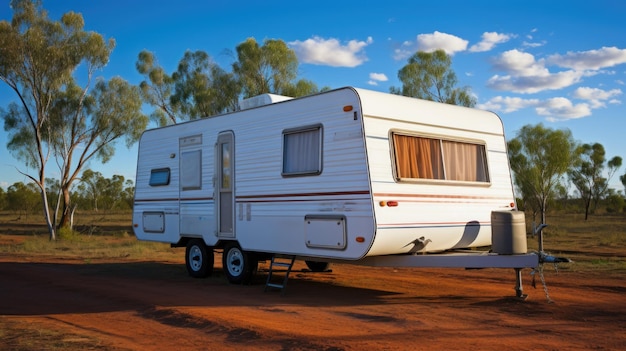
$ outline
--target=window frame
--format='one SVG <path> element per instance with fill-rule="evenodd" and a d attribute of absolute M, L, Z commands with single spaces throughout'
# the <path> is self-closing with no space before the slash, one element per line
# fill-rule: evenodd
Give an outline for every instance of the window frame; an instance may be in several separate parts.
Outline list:
<path fill-rule="evenodd" d="M 281 175 L 284 177 L 289 177 L 312 176 L 320 175 L 323 171 L 323 141 L 324 139 L 323 124 L 315 124 L 299 127 L 286 129 L 282 131 L 282 164 Z M 316 169 L 312 170 L 294 171 L 286 171 L 286 168 L 288 160 L 287 154 L 288 150 L 286 146 L 288 136 L 300 133 L 310 132 L 311 131 L 318 131 L 318 144 L 317 152 L 318 152 L 316 164 L 317 164 Z"/>
<path fill-rule="evenodd" d="M 198 190 L 202 189 L 202 149 L 190 149 L 179 152 L 181 156 L 180 161 L 180 187 L 182 191 Z"/>
<path fill-rule="evenodd" d="M 162 167 L 164 168 L 159 168 L 151 169 L 150 174 L 148 185 L 152 187 L 164 186 L 168 186 L 170 184 L 171 178 L 171 169 L 168 167 Z M 166 174 L 165 180 L 161 181 L 155 181 L 160 179 L 160 178 L 155 179 L 155 175 Z"/>
<path fill-rule="evenodd" d="M 458 137 L 453 137 L 436 134 L 419 133 L 402 130 L 390 130 L 389 137 L 392 171 L 395 182 L 406 183 L 427 183 L 440 184 L 459 185 L 482 186 L 487 187 L 491 185 L 491 178 L 488 157 L 487 143 L 483 140 Z M 439 154 L 443 171 L 443 178 L 422 178 L 400 177 L 398 166 L 397 150 L 395 144 L 394 135 L 419 138 L 437 141 Z M 482 160 L 477 160 L 477 168 L 478 166 L 478 161 L 483 161 L 481 166 L 484 170 L 484 180 L 456 180 L 450 179 L 446 169 L 447 157 L 443 146 L 444 142 L 460 143 L 478 147 Z"/>

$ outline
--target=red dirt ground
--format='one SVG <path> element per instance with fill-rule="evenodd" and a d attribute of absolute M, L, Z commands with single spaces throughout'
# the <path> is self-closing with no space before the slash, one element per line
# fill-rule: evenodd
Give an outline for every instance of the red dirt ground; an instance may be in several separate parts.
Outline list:
<path fill-rule="evenodd" d="M 332 266 L 332 272 L 317 273 L 307 272 L 302 262 L 296 263 L 284 296 L 277 290 L 264 292 L 267 265 L 262 263 L 255 284 L 240 286 L 227 284 L 217 257 L 213 276 L 206 279 L 189 279 L 181 262 L 153 262 L 124 260 L 106 261 L 28 257 L 0 254 L 0 325 L 11 327 L 0 333 L 0 350 L 26 350 L 24 338 L 32 338 L 32 349 L 98 350 L 441 350 L 626 350 L 626 281 L 620 276 L 602 276 L 565 271 L 558 274 L 548 265 L 545 270 L 551 304 L 537 278 L 537 290 L 531 287 L 530 270 L 524 270 L 524 292 L 530 296 L 524 301 L 514 298 L 514 270 L 502 269 L 469 270 L 457 269 L 403 269 L 363 267 L 344 264 Z"/>

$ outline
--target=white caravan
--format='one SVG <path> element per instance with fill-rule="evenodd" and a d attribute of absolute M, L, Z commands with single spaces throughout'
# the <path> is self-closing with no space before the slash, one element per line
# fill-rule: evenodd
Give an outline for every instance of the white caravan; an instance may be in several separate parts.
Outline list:
<path fill-rule="evenodd" d="M 192 277 L 206 276 L 213 270 L 213 249 L 223 249 L 224 272 L 230 282 L 248 282 L 260 261 L 276 255 L 287 255 L 306 260 L 311 269 L 324 269 L 326 262 L 341 261 L 368 265 L 460 267 L 500 267 L 521 268 L 537 266 L 538 256 L 526 253 L 525 225 L 516 208 L 502 122 L 498 116 L 490 112 L 360 89 L 348 87 L 295 99 L 268 94 L 244 101 L 241 111 L 145 131 L 140 137 L 133 216 L 134 231 L 138 239 L 170 243 L 174 246 L 186 247 L 186 266 Z M 468 248 L 492 245 L 492 217 L 499 213 L 515 213 L 513 227 L 521 228 L 522 244 L 507 252 L 477 254 Z"/>

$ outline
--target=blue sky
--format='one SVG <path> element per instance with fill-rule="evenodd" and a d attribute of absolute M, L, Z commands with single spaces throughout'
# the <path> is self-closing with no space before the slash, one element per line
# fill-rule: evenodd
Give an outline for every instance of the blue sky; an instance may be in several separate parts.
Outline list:
<path fill-rule="evenodd" d="M 153 52 L 162 66 L 171 74 L 186 50 L 207 52 L 223 69 L 230 71 L 236 46 L 251 36 L 260 42 L 266 39 L 282 39 L 295 51 L 299 60 L 299 78 L 309 79 L 321 87 L 353 86 L 386 92 L 393 86 L 400 87 L 396 74 L 417 50 L 443 49 L 451 55 L 460 86 L 469 86 L 478 99 L 477 107 L 497 112 L 504 122 L 507 137 L 512 138 L 523 125 L 542 123 L 549 128 L 568 128 L 579 142 L 604 144 L 608 158 L 619 155 L 626 161 L 626 3 L 622 0 L 570 1 L 383 1 L 242 1 L 83 0 L 43 1 L 51 19 L 58 20 L 63 13 L 73 11 L 83 14 L 86 29 L 116 40 L 116 46 L 105 69 L 97 74 L 107 79 L 119 75 L 132 84 L 138 84 L 143 79 L 134 69 L 138 53 L 145 49 Z M 126 149 L 121 140 L 115 156 L 106 166 L 93 160 L 89 167 L 109 177 L 116 173 L 134 180 L 136 148 Z M 30 172 L 2 147 L 0 151 L 0 187 L 27 180 L 15 168 Z M 0 87 L 0 106 L 5 108 L 12 101 L 17 101 L 15 94 L 2 83 Z M 13 13 L 6 1 L 0 8 L 0 20 L 11 20 Z M 623 167 L 611 182 L 613 188 L 624 190 L 617 177 L 625 172 Z M 54 162 L 48 165 L 48 176 L 59 176 Z M 7 136 L 2 128 L 0 132 L 0 144 L 6 146 Z"/>

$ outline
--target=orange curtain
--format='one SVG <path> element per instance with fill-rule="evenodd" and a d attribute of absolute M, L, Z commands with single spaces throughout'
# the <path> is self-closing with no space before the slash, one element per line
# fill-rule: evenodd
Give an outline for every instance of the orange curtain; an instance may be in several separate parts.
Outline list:
<path fill-rule="evenodd" d="M 397 174 L 399 178 L 443 179 L 444 174 L 442 160 L 440 151 L 439 140 L 394 134 L 393 136 L 396 159 Z"/>

